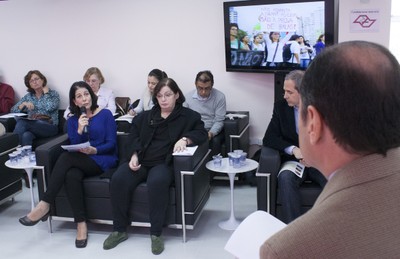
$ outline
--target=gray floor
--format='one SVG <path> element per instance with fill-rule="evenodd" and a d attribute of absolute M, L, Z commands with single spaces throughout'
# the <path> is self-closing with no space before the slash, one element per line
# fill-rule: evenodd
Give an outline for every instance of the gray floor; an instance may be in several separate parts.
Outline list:
<path fill-rule="evenodd" d="M 103 242 L 113 228 L 109 225 L 89 224 L 89 235 L 88 246 L 83 249 L 76 249 L 74 243 L 76 231 L 74 223 L 69 222 L 53 221 L 53 233 L 49 233 L 47 223 L 40 222 L 36 226 L 30 227 L 23 226 L 18 222 L 18 218 L 25 215 L 30 210 L 30 198 L 29 189 L 24 187 L 23 192 L 17 195 L 14 202 L 6 202 L 0 206 L 0 244 L 1 258 L 94 258 L 98 259 L 107 258 L 152 258 L 157 257 L 150 252 L 150 241 L 147 227 L 131 227 L 128 240 L 111 250 L 106 251 L 102 249 Z M 165 229 L 163 235 L 165 242 L 165 250 L 158 258 L 183 258 L 187 259 L 194 258 L 234 258 L 223 249 L 233 231 L 222 230 L 218 226 L 219 222 L 228 218 L 230 210 L 230 195 L 228 182 L 221 184 L 222 180 L 218 183 L 212 185 L 211 196 L 199 221 L 194 230 L 189 230 L 187 234 L 187 243 L 182 243 L 182 230 L 172 229 Z M 243 219 L 248 215 L 256 210 L 256 188 L 245 185 L 236 185 L 234 194 L 235 200 L 235 214 L 238 219 Z"/>

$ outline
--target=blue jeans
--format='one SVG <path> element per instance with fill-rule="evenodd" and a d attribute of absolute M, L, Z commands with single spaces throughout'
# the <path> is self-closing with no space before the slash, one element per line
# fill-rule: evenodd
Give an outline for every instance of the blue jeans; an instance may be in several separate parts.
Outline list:
<path fill-rule="evenodd" d="M 283 214 L 283 221 L 287 224 L 294 220 L 302 214 L 301 209 L 301 200 L 299 187 L 305 179 L 309 179 L 318 184 L 323 188 L 327 182 L 326 178 L 316 169 L 310 167 L 305 169 L 302 178 L 300 178 L 290 171 L 286 170 L 281 172 L 278 177 L 279 195 L 281 199 L 282 208 Z"/>
<path fill-rule="evenodd" d="M 300 62 L 300 67 L 305 68 L 307 68 L 310 62 L 310 59 L 301 59 Z"/>
<path fill-rule="evenodd" d="M 21 146 L 28 145 L 32 145 L 33 140 L 36 138 L 42 138 L 54 136 L 58 133 L 58 126 L 41 120 L 29 120 L 17 117 L 16 118 L 16 124 L 15 128 L 13 132 L 19 134 L 19 142 Z"/>

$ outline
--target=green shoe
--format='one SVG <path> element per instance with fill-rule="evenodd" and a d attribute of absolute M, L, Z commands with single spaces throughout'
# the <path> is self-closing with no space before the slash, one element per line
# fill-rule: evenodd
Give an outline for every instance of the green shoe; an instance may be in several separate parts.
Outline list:
<path fill-rule="evenodd" d="M 154 255 L 158 255 L 162 253 L 164 249 L 164 242 L 162 238 L 154 235 L 151 235 L 151 244 L 152 252 Z"/>
<path fill-rule="evenodd" d="M 126 232 L 121 232 L 113 231 L 104 242 L 103 244 L 103 248 L 104 250 L 108 250 L 113 248 L 117 246 L 120 243 L 128 239 L 128 236 Z"/>

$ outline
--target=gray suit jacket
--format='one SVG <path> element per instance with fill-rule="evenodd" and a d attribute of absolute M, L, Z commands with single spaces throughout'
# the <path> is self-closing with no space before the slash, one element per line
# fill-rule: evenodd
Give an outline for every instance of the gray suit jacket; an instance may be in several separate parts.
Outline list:
<path fill-rule="evenodd" d="M 337 171 L 328 182 L 311 210 L 268 239 L 260 248 L 260 258 L 400 258 L 400 148 L 396 148 L 389 151 L 386 157 L 374 154 L 356 160 Z"/>

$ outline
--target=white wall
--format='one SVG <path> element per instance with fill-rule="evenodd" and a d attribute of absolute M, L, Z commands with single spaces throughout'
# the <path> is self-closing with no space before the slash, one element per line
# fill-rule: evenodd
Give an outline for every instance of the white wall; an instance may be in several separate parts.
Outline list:
<path fill-rule="evenodd" d="M 194 87 L 194 79 L 197 72 L 204 69 L 209 69 L 214 73 L 215 87 L 223 91 L 227 98 L 227 109 L 232 110 L 250 110 L 250 134 L 252 143 L 260 143 L 272 114 L 274 81 L 272 74 L 243 73 L 225 72 L 223 20 L 223 0 L 199 0 L 195 1 L 179 0 L 164 1 L 160 0 L 135 1 L 125 0 L 13 0 L 0 2 L 0 61 L 0 75 L 3 81 L 12 85 L 16 91 L 18 99 L 27 92 L 22 79 L 29 70 L 38 69 L 47 77 L 49 86 L 59 92 L 62 98 L 61 108 L 66 108 L 68 101 L 68 89 L 73 82 L 81 79 L 87 67 L 96 66 L 101 69 L 106 79 L 105 86 L 112 88 L 117 96 L 129 96 L 134 99 L 139 98 L 146 85 L 147 73 L 154 68 L 164 69 L 175 80 L 185 93 Z M 348 5 L 348 1 L 358 7 L 361 0 L 340 0 Z M 384 4 L 380 4 L 380 8 L 389 8 Z M 374 3 L 384 0 L 369 0 Z M 374 35 L 368 40 L 375 40 Z"/>

